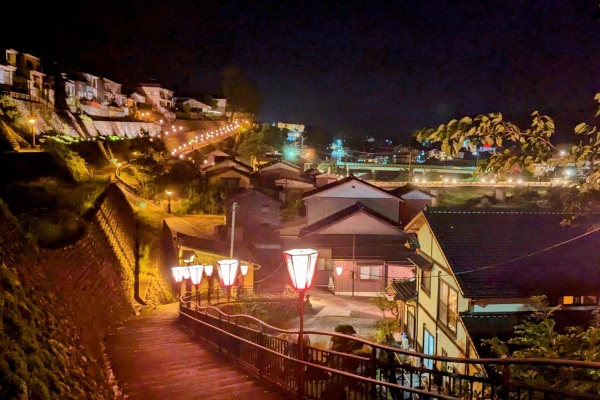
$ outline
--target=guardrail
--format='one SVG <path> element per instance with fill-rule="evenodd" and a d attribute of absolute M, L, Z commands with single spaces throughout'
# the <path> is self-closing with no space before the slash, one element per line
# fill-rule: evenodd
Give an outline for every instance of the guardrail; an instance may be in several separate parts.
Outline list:
<path fill-rule="evenodd" d="M 182 297 L 179 312 L 181 322 L 207 342 L 233 358 L 248 371 L 302 398 L 315 399 L 349 399 L 353 400 L 424 399 L 600 399 L 599 395 L 572 392 L 562 388 L 537 387 L 520 382 L 510 383 L 510 367 L 516 365 L 543 367 L 547 370 L 559 372 L 567 370 L 571 373 L 586 373 L 592 375 L 600 373 L 600 363 L 549 359 L 523 359 L 497 358 L 473 359 L 435 356 L 383 345 L 335 332 L 305 331 L 305 335 L 339 341 L 354 342 L 363 349 L 358 355 L 307 345 L 303 356 L 299 356 L 297 343 L 291 340 L 298 332 L 276 328 L 248 315 L 229 315 L 212 306 L 191 308 L 189 294 Z M 450 365 L 444 369 L 434 367 L 437 365 Z"/>
<path fill-rule="evenodd" d="M 54 110 L 54 104 L 42 98 L 28 94 L 25 94 L 11 91 L 10 93 L 10 97 L 17 99 L 23 100 L 32 101 L 42 104 L 48 108 L 52 110 Z"/>

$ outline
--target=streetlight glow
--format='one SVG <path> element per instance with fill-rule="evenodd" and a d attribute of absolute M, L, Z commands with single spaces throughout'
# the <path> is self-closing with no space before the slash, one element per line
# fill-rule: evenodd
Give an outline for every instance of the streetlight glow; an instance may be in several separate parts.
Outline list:
<path fill-rule="evenodd" d="M 284 251 L 284 256 L 293 287 L 298 290 L 306 290 L 312 287 L 318 253 L 316 250 L 308 249 L 296 249 L 292 250 Z"/>

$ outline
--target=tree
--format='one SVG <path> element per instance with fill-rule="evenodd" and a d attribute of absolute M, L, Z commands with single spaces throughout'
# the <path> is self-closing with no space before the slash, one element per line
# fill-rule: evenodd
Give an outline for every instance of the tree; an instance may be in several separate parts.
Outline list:
<path fill-rule="evenodd" d="M 441 150 L 450 155 L 456 154 L 466 140 L 472 150 L 482 145 L 496 146 L 497 150 L 490 158 L 481 160 L 477 165 L 475 173 L 495 173 L 502 177 L 514 170 L 532 170 L 535 164 L 541 163 L 559 165 L 569 161 L 574 163 L 578 169 L 589 168 L 584 180 L 569 188 L 562 199 L 567 217 L 564 222 L 571 223 L 576 216 L 582 216 L 597 210 L 598 204 L 596 200 L 600 199 L 600 135 L 596 126 L 592 127 L 582 122 L 573 129 L 580 141 L 572 147 L 569 157 L 555 158 L 556 149 L 550 140 L 556 129 L 552 118 L 534 111 L 529 129 L 521 129 L 517 125 L 503 119 L 502 113 L 491 113 L 473 118 L 466 116 L 458 120 L 454 119 L 436 128 L 426 128 L 416 131 L 413 136 L 420 142 L 441 143 Z M 594 97 L 598 104 L 596 117 L 600 116 L 600 92 Z"/>
<path fill-rule="evenodd" d="M 371 298 L 371 302 L 381 311 L 384 319 L 386 318 L 386 312 L 390 312 L 394 317 L 397 321 L 400 313 L 400 309 L 398 303 L 393 298 L 389 299 L 386 291 L 382 291 L 378 296 Z"/>
<path fill-rule="evenodd" d="M 261 97 L 258 89 L 251 80 L 238 69 L 234 67 L 226 67 L 224 71 L 223 80 L 223 91 L 227 100 L 227 107 L 231 114 L 231 120 L 235 120 L 236 114 L 242 112 L 254 114 L 259 111 L 261 102 Z"/>
<path fill-rule="evenodd" d="M 262 131 L 257 132 L 250 130 L 245 133 L 241 134 L 241 139 L 238 145 L 236 150 L 239 155 L 247 160 L 250 160 L 251 156 L 255 156 L 264 154 L 267 152 L 271 152 L 274 150 L 273 146 L 264 142 L 263 138 L 264 136 Z"/>
<path fill-rule="evenodd" d="M 556 332 L 556 324 L 552 317 L 561 306 L 549 308 L 547 300 L 545 296 L 532 297 L 537 309 L 531 318 L 515 326 L 514 337 L 505 342 L 496 338 L 484 340 L 499 357 L 530 358 L 550 358 L 599 362 L 600 358 L 600 310 L 594 310 L 592 323 L 589 328 L 575 327 L 568 328 L 565 333 Z M 563 389 L 569 391 L 577 391 L 581 393 L 600 394 L 600 376 L 597 371 L 580 368 L 546 366 L 537 366 L 533 364 L 514 365 L 510 365 L 510 375 L 513 382 L 520 382 L 528 385 Z"/>

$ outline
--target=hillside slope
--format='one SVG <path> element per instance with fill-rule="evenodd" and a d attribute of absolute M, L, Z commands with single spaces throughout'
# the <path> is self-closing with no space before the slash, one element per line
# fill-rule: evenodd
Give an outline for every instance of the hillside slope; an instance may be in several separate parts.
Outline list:
<path fill-rule="evenodd" d="M 88 224 L 87 232 L 81 240 L 65 249 L 40 251 L 26 239 L 2 202 L 0 204 L 0 311 L 3 317 L 0 326 L 0 398 L 13 399 L 115 399 L 109 384 L 102 354 L 102 339 L 112 323 L 116 323 L 133 315 L 131 302 L 123 289 L 117 261 L 100 229 L 92 223 Z"/>

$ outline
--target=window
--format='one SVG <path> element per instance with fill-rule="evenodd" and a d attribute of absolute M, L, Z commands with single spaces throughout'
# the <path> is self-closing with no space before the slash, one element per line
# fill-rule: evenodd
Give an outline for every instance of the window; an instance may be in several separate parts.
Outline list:
<path fill-rule="evenodd" d="M 431 270 L 429 269 L 422 269 L 421 272 L 421 287 L 428 295 L 431 291 Z"/>
<path fill-rule="evenodd" d="M 239 178 L 221 178 L 221 181 L 224 187 L 229 188 L 235 188 L 239 187 Z"/>
<path fill-rule="evenodd" d="M 560 305 L 594 305 L 598 303 L 598 299 L 597 296 L 563 296 L 560 300 Z"/>
<path fill-rule="evenodd" d="M 359 279 L 362 280 L 379 281 L 381 276 L 380 271 L 380 266 L 359 266 L 360 276 L 359 274 Z"/>
<path fill-rule="evenodd" d="M 423 339 L 423 353 L 426 355 L 435 355 L 435 342 L 433 334 L 426 329 L 424 324 Z M 429 369 L 433 369 L 433 359 L 429 358 L 423 358 L 422 362 L 425 368 Z"/>
<path fill-rule="evenodd" d="M 409 310 L 407 314 L 406 326 L 406 330 L 408 338 L 412 341 L 414 340 L 415 317 L 414 316 Z"/>
<path fill-rule="evenodd" d="M 455 335 L 456 333 L 458 296 L 457 292 L 443 280 L 440 280 L 439 295 L 438 308 L 439 306 L 439 320 L 443 325 L 451 330 Z"/>
<path fill-rule="evenodd" d="M 269 212 L 269 205 L 267 204 L 263 204 L 262 207 L 262 213 L 264 214 L 268 214 Z"/>

